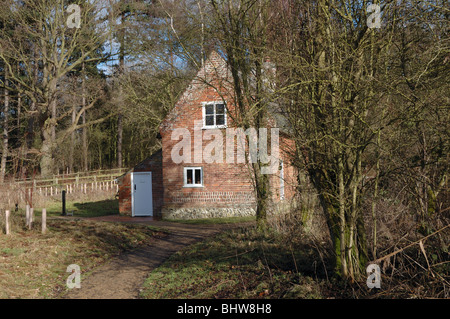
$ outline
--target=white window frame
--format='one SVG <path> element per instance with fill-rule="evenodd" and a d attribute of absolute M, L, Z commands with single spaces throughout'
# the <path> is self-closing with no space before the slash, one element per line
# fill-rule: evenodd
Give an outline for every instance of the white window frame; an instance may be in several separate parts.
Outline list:
<path fill-rule="evenodd" d="M 184 167 L 183 172 L 183 178 L 184 184 L 183 182 L 183 187 L 204 187 L 203 182 L 204 182 L 203 177 L 203 167 Z M 196 169 L 200 169 L 201 179 L 201 184 L 188 184 L 187 181 L 187 171 L 189 170 L 193 170 L 193 179 L 195 179 L 195 170 L 198 170 Z"/>
<path fill-rule="evenodd" d="M 203 125 L 203 129 L 209 129 L 226 128 L 227 126 L 227 106 L 225 102 L 223 101 L 210 101 L 208 102 L 202 102 L 202 109 Z M 222 125 L 215 125 L 217 124 L 211 125 L 206 125 L 206 105 L 210 105 L 208 104 L 212 104 L 214 105 L 214 122 L 216 122 L 216 108 L 215 106 L 218 104 L 223 104 L 224 106 L 224 124 Z"/>

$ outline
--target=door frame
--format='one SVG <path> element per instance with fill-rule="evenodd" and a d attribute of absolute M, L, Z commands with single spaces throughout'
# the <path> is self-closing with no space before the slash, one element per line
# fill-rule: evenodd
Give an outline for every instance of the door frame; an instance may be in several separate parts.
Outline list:
<path fill-rule="evenodd" d="M 131 172 L 131 201 L 132 213 L 132 217 L 142 217 L 153 216 L 153 191 L 152 176 L 152 172 Z M 149 215 L 136 215 L 135 212 L 135 200 L 134 177 L 135 173 L 137 175 L 149 175 L 150 179 L 151 194 L 150 198 L 151 214 Z"/>

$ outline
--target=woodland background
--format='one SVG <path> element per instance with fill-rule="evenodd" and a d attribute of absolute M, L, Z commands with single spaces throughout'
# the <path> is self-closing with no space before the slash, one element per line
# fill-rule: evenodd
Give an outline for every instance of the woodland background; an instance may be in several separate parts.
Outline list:
<path fill-rule="evenodd" d="M 366 22 L 373 17 L 367 9 L 372 2 L 323 0 L 307 1 L 281 0 L 182 0 L 126 1 L 0 0 L 0 128 L 2 132 L 1 146 L 0 183 L 13 179 L 50 176 L 55 173 L 131 167 L 159 149 L 158 126 L 213 48 L 225 57 L 232 71 L 234 91 L 244 126 L 263 127 L 273 105 L 287 122 L 295 142 L 291 160 L 305 176 L 297 185 L 301 206 L 294 211 L 304 212 L 309 207 L 303 201 L 313 191 L 331 236 L 331 251 L 334 255 L 335 273 L 342 278 L 354 280 L 361 277 L 369 260 L 376 260 L 412 243 L 417 249 L 399 263 L 412 265 L 422 258 L 422 273 L 438 283 L 436 291 L 449 291 L 448 248 L 449 201 L 448 188 L 449 148 L 449 9 L 447 1 L 372 1 L 380 6 L 380 28 L 370 28 Z M 266 220 L 268 189 L 258 162 L 254 167 L 254 177 L 258 182 L 258 220 Z M 66 10 L 71 3 L 81 7 L 79 28 L 68 28 L 67 21 L 71 13 Z M 263 72 L 268 60 L 277 72 Z M 418 244 L 426 240 L 429 246 L 423 248 Z"/>

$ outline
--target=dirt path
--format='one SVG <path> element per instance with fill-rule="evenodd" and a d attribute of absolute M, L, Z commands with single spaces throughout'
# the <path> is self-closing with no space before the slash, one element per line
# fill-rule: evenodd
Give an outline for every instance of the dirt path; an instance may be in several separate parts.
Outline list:
<path fill-rule="evenodd" d="M 132 251 L 126 252 L 104 264 L 95 270 L 85 278 L 81 277 L 81 288 L 75 288 L 69 291 L 64 297 L 70 299 L 135 299 L 139 297 L 140 288 L 144 282 L 149 272 L 156 268 L 174 253 L 189 245 L 225 230 L 239 226 L 231 224 L 197 225 L 174 223 L 159 221 L 154 221 L 148 218 L 140 218 L 132 219 L 122 218 L 122 221 L 116 217 L 105 217 L 97 220 L 106 221 L 141 223 L 156 226 L 170 231 L 170 234 L 161 238 L 154 239 L 151 243 L 142 246 Z"/>

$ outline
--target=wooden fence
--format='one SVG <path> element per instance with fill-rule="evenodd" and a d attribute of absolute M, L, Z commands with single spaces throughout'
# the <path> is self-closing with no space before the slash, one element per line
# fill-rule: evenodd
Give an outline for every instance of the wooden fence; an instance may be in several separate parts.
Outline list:
<path fill-rule="evenodd" d="M 46 197 L 59 195 L 65 190 L 67 194 L 80 193 L 86 194 L 91 192 L 94 193 L 99 191 L 118 192 L 118 187 L 117 178 L 126 172 L 126 169 L 114 169 L 112 170 L 100 170 L 70 174 L 65 174 L 55 175 L 51 178 L 43 179 L 24 179 L 11 181 L 0 186 L 0 196 L 7 201 L 10 206 L 14 202 L 20 202 L 23 200 L 26 202 L 31 202 L 34 195 Z"/>

